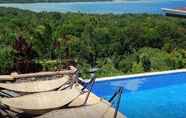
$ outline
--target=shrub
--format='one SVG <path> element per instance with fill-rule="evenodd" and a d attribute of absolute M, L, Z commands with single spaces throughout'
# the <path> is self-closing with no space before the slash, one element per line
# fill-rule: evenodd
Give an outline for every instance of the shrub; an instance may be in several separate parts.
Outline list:
<path fill-rule="evenodd" d="M 9 73 L 12 68 L 13 68 L 14 60 L 14 55 L 15 57 L 13 49 L 10 47 L 0 46 L 0 72 L 3 73 Z"/>

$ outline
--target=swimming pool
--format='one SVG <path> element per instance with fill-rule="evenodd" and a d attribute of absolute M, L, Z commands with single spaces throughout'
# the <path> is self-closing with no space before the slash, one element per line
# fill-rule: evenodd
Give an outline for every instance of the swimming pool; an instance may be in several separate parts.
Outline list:
<path fill-rule="evenodd" d="M 114 80 L 102 81 L 96 82 L 95 87 L 94 85 L 93 91 L 95 94 L 108 100 L 113 94 L 116 89 L 120 86 L 124 86 L 124 92 L 122 95 L 122 97 L 119 110 L 127 116 L 127 118 L 186 118 L 186 72 L 180 72 L 178 73 L 166 74 L 160 75 L 141 77 L 136 77 L 128 79 L 122 79 Z"/>
<path fill-rule="evenodd" d="M 161 8 L 178 8 L 185 7 L 186 5 L 186 0 L 115 0 L 115 2 L 81 2 L 73 3 L 75 2 L 59 3 L 36 3 L 16 4 L 0 4 L 0 6 L 9 7 L 13 7 L 17 8 L 30 10 L 38 12 L 44 11 L 53 12 L 73 12 L 92 13 L 96 13 L 100 14 L 111 13 L 117 14 L 130 13 L 143 13 L 158 14 L 162 14 Z"/>

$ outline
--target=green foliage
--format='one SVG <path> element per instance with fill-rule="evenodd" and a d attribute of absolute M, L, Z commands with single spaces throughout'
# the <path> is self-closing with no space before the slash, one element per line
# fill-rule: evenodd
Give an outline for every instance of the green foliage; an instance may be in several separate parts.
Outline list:
<path fill-rule="evenodd" d="M 170 54 L 164 51 L 159 50 L 161 49 L 146 48 L 142 48 L 144 49 L 140 49 L 137 53 L 140 58 L 140 62 L 143 64 L 144 70 L 144 71 L 148 71 L 152 70 L 153 71 L 164 70 L 168 70 L 172 69 L 172 67 L 168 65 L 167 61 L 169 60 L 167 59 L 171 59 L 170 56 Z"/>
<path fill-rule="evenodd" d="M 14 52 L 12 48 L 10 47 L 8 47 L 0 46 L 1 50 L 0 48 L 0 72 L 3 73 L 7 73 L 11 70 L 9 69 L 12 69 L 14 62 Z"/>
<path fill-rule="evenodd" d="M 122 15 L 111 15 L 113 14 L 102 15 L 74 13 L 50 13 L 44 12 L 38 13 L 10 8 L 0 8 L 0 45 L 7 47 L 12 47 L 17 36 L 23 36 L 26 40 L 31 45 L 38 55 L 38 60 L 58 60 L 62 61 L 66 59 L 72 59 L 77 60 L 78 66 L 81 70 L 83 77 L 93 64 L 97 63 L 97 66 L 103 69 L 98 74 L 98 76 L 111 76 L 126 73 L 133 73 L 164 70 L 183 68 L 186 66 L 186 19 L 168 17 L 156 15 L 139 14 L 137 15 L 128 14 Z M 50 64 L 42 63 L 44 69 L 48 70 L 54 69 L 58 66 L 58 62 Z M 1 73 L 7 70 L 3 67 L 5 69 L 1 69 Z"/>
<path fill-rule="evenodd" d="M 40 63 L 44 71 L 48 71 L 57 70 L 57 68 L 59 64 L 60 63 L 55 60 L 37 60 L 37 62 L 39 65 Z"/>
<path fill-rule="evenodd" d="M 124 73 L 115 68 L 113 63 L 111 59 L 107 58 L 108 59 L 102 59 L 98 60 L 97 64 L 98 62 L 98 67 L 102 69 L 100 70 L 99 70 L 97 74 L 98 74 L 98 77 L 111 76 L 121 75 Z"/>
<path fill-rule="evenodd" d="M 132 54 L 125 59 L 120 62 L 124 69 L 120 69 L 125 71 L 123 72 L 132 73 L 146 72 L 151 71 L 159 71 L 175 69 L 184 68 L 185 66 L 186 58 L 184 57 L 185 53 L 185 51 L 183 50 L 176 50 L 170 53 L 161 50 L 156 48 L 142 48 L 136 52 L 133 54 Z M 133 57 L 133 60 L 131 60 L 131 57 Z M 127 67 L 127 71 L 125 70 Z M 130 64 L 130 68 L 129 66 Z"/>
<path fill-rule="evenodd" d="M 144 72 L 144 68 L 142 64 L 140 63 L 133 63 L 131 71 L 131 73 L 140 73 Z"/>

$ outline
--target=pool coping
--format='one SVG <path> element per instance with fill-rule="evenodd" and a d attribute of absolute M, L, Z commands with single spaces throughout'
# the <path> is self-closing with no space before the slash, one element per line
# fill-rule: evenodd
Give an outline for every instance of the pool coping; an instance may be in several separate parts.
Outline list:
<path fill-rule="evenodd" d="M 106 81 L 113 80 L 128 79 L 136 78 L 137 77 L 141 77 L 154 76 L 158 75 L 171 74 L 177 73 L 186 72 L 186 69 L 177 69 L 175 70 L 162 71 L 154 72 L 150 72 L 142 73 L 134 74 L 124 75 L 118 76 L 106 77 L 96 78 L 96 82 Z M 87 82 L 90 80 L 83 80 L 80 78 L 81 81 Z"/>

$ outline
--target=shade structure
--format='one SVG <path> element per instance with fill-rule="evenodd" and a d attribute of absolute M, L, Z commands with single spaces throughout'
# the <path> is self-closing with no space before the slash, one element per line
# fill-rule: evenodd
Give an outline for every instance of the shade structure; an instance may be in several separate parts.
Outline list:
<path fill-rule="evenodd" d="M 42 92 L 54 90 L 60 87 L 68 81 L 69 81 L 69 76 L 65 75 L 67 76 L 62 77 L 58 79 L 51 80 L 39 81 L 26 82 L 20 83 L 0 83 L 0 87 L 1 89 L 5 89 L 14 91 L 18 92 L 31 93 L 38 92 Z"/>
<path fill-rule="evenodd" d="M 6 105 L 10 107 L 11 108 L 18 109 L 23 111 L 27 113 L 35 114 L 39 114 L 42 112 L 48 111 L 59 108 L 67 104 L 72 101 L 76 98 L 81 94 L 81 91 L 75 87 L 71 88 L 73 89 L 66 89 L 62 91 L 56 91 L 46 92 L 31 94 L 18 97 L 12 98 L 1 98 L 1 103 L 2 105 Z"/>

